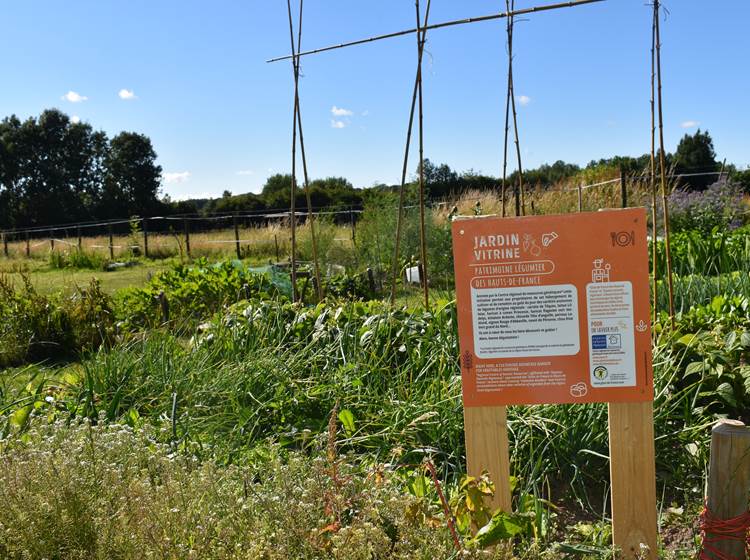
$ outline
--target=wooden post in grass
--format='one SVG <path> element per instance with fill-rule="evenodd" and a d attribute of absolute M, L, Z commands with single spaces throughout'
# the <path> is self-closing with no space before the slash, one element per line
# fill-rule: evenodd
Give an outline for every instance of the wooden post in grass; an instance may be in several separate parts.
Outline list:
<path fill-rule="evenodd" d="M 50 250 L 52 253 L 54 250 L 54 245 L 55 247 L 54 238 L 54 230 L 49 230 L 49 234 Z"/>
<path fill-rule="evenodd" d="M 609 403 L 609 428 L 610 466 L 613 537 L 613 544 L 622 550 L 623 558 L 657 559 L 657 523 L 653 411 L 653 402 L 637 402 L 633 403 Z"/>
<path fill-rule="evenodd" d="M 239 232 L 238 219 L 237 212 L 233 216 L 233 223 L 235 239 L 236 256 L 239 261 L 241 258 L 241 252 Z"/>
<path fill-rule="evenodd" d="M 77 249 L 79 253 L 81 252 L 82 248 L 82 238 L 81 227 L 77 225 Z"/>
<path fill-rule="evenodd" d="M 164 291 L 160 291 L 157 297 L 158 301 L 160 305 L 162 317 L 162 321 L 164 324 L 168 324 L 170 319 L 170 313 L 168 300 L 166 295 Z"/>
<path fill-rule="evenodd" d="M 183 218 L 184 231 L 186 251 L 188 258 L 191 258 L 190 236 L 189 223 L 188 218 Z"/>
<path fill-rule="evenodd" d="M 280 260 L 280 257 L 278 239 L 277 234 L 274 234 L 275 252 L 276 260 L 277 264 Z"/>
<path fill-rule="evenodd" d="M 7 235 L 8 234 L 4 233 L 2 234 L 3 248 L 4 255 L 7 259 L 9 255 L 8 248 L 8 242 Z"/>
<path fill-rule="evenodd" d="M 729 520 L 747 513 L 750 494 L 750 428 L 736 420 L 721 420 L 712 427 L 710 450 L 710 459 L 707 486 L 707 508 L 713 517 L 723 520 Z M 736 539 L 707 532 L 703 550 L 709 559 L 734 558 L 739 560 L 747 558 L 744 535 L 738 535 Z M 710 547 L 705 545 L 710 541 Z"/>
<path fill-rule="evenodd" d="M 110 260 L 114 260 L 114 256 L 113 235 L 113 231 L 112 224 L 108 224 L 108 232 L 109 248 Z"/>
<path fill-rule="evenodd" d="M 577 188 L 578 200 L 578 212 L 582 212 L 583 208 L 583 192 L 582 185 L 579 184 Z"/>
<path fill-rule="evenodd" d="M 626 175 L 623 167 L 620 167 L 620 176 L 621 198 L 621 208 L 627 208 L 627 188 Z"/>
<path fill-rule="evenodd" d="M 512 512 L 511 500 L 510 477 L 509 448 L 507 426 L 507 406 L 480 406 L 478 407 L 464 407 L 465 435 L 467 469 L 468 475 L 478 477 L 486 469 L 495 486 L 495 493 L 492 502 L 492 508 Z"/>
<path fill-rule="evenodd" d="M 148 222 L 146 217 L 143 217 L 142 220 L 143 237 L 144 245 L 144 257 L 149 258 L 148 235 Z"/>
<path fill-rule="evenodd" d="M 30 237 L 28 232 L 26 232 L 25 235 L 25 252 L 26 258 L 30 258 Z"/>

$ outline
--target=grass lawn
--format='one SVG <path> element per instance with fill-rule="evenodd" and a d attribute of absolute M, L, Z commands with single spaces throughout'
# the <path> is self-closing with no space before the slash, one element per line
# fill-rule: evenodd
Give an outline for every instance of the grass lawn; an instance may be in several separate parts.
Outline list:
<path fill-rule="evenodd" d="M 37 291 L 43 294 L 48 294 L 56 292 L 71 293 L 79 286 L 86 286 L 92 278 L 97 278 L 101 281 L 103 289 L 111 294 L 122 288 L 133 286 L 141 286 L 147 282 L 149 275 L 168 268 L 172 263 L 172 259 L 164 260 L 140 260 L 133 266 L 110 271 L 79 269 L 58 269 L 53 267 L 46 261 L 31 259 L 8 259 L 0 258 L 0 273 L 9 276 L 14 282 L 21 282 L 22 273 L 28 275 Z"/>

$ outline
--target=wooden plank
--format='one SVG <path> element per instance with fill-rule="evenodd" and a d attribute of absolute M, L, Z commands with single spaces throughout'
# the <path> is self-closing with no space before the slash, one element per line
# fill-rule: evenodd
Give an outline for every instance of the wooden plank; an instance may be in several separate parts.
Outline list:
<path fill-rule="evenodd" d="M 734 420 L 721 420 L 712 427 L 709 473 L 707 484 L 707 507 L 713 515 L 722 520 L 734 519 L 747 511 L 750 494 L 750 429 L 741 422 Z M 746 559 L 744 543 L 740 540 L 722 539 L 711 543 L 711 547 L 728 558 Z M 723 558 L 707 548 L 704 552 L 708 558 Z M 717 538 L 709 533 L 707 539 Z"/>
<path fill-rule="evenodd" d="M 653 410 L 653 402 L 636 403 L 609 403 L 609 427 L 611 494 L 614 545 L 622 550 L 623 558 L 657 559 L 657 523 Z"/>
<path fill-rule="evenodd" d="M 492 502 L 493 509 L 500 509 L 511 512 L 510 472 L 507 424 L 507 410 L 505 406 L 464 407 L 466 453 L 467 459 L 467 473 L 472 476 L 479 476 L 484 470 L 488 471 L 491 479 L 495 485 L 495 495 Z"/>

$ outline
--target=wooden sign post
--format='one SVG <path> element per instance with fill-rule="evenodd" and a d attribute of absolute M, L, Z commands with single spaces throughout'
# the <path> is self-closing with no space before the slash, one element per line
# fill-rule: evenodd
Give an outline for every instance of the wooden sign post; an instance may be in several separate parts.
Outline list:
<path fill-rule="evenodd" d="M 468 473 L 476 476 L 487 469 L 496 487 L 495 506 L 509 512 L 511 505 L 506 405 L 515 404 L 576 403 L 608 402 L 609 406 L 610 471 L 612 487 L 613 540 L 627 558 L 657 558 L 657 532 L 653 416 L 653 377 L 651 359 L 648 252 L 645 209 L 626 209 L 591 213 L 513 218 L 475 217 L 453 221 L 453 238 Z"/>

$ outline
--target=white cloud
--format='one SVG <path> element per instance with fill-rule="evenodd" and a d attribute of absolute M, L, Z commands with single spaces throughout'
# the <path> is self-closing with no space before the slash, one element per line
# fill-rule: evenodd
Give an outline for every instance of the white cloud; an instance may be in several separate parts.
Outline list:
<path fill-rule="evenodd" d="M 79 93 L 73 91 L 69 91 L 68 93 L 64 95 L 61 99 L 66 100 L 72 103 L 79 103 L 88 100 L 88 97 L 80 95 Z"/>
<path fill-rule="evenodd" d="M 187 181 L 190 177 L 191 173 L 187 171 L 183 171 L 185 172 L 180 172 L 164 173 L 163 177 L 166 183 L 182 183 Z"/>
<path fill-rule="evenodd" d="M 123 89 L 122 88 L 118 93 L 118 95 L 121 99 L 126 100 L 130 100 L 135 99 L 137 98 L 133 90 Z"/>
<path fill-rule="evenodd" d="M 531 100 L 531 98 L 525 95 L 521 95 L 516 97 L 517 100 L 521 106 L 526 106 L 530 104 Z"/>
<path fill-rule="evenodd" d="M 347 123 L 343 121 L 334 119 L 331 119 L 331 127 L 335 129 L 342 129 L 346 127 Z"/>
<path fill-rule="evenodd" d="M 252 170 L 241 170 L 237 172 L 236 171 L 236 175 L 241 176 L 249 176 L 254 175 L 254 171 Z"/>
<path fill-rule="evenodd" d="M 80 117 L 76 115 L 75 115 L 70 118 L 71 123 L 76 124 L 80 123 L 81 121 Z"/>
<path fill-rule="evenodd" d="M 170 197 L 175 201 L 180 201 L 192 199 L 202 199 L 215 198 L 217 195 L 214 193 L 207 191 L 202 192 L 195 192 L 181 193 Z"/>
<path fill-rule="evenodd" d="M 685 129 L 698 127 L 697 126 L 701 123 L 700 122 L 692 120 L 688 120 L 681 123 L 681 127 Z"/>
<path fill-rule="evenodd" d="M 331 110 L 332 115 L 339 117 L 352 116 L 353 112 L 350 110 L 343 108 L 339 108 L 334 105 Z"/>

